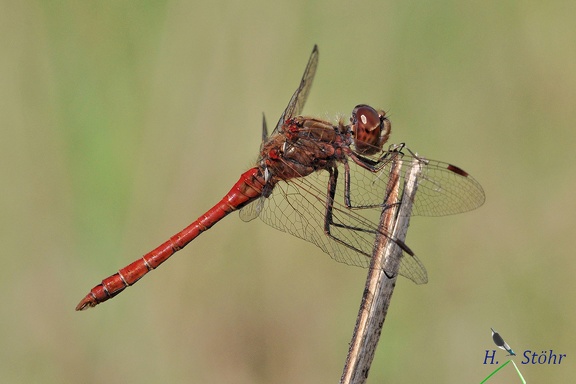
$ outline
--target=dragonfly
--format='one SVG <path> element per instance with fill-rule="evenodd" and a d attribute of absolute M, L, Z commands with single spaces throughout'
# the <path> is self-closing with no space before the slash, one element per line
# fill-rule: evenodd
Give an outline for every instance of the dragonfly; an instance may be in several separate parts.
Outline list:
<path fill-rule="evenodd" d="M 516 354 L 504 340 L 500 334 L 492 328 L 491 327 L 493 341 L 499 348 L 504 350 L 508 352 L 510 357 L 511 356 L 516 356 Z"/>
<path fill-rule="evenodd" d="M 455 214 L 476 209 L 484 203 L 485 196 L 481 185 L 463 169 L 448 163 L 426 159 L 415 154 L 402 144 L 385 147 L 391 132 L 391 123 L 385 112 L 364 104 L 354 107 L 348 122 L 341 118 L 335 123 L 301 114 L 311 88 L 318 64 L 319 50 L 315 44 L 299 85 L 270 135 L 264 116 L 262 126 L 262 139 L 259 156 L 255 166 L 243 173 L 231 189 L 219 202 L 188 226 L 151 251 L 107 278 L 93 288 L 77 305 L 76 310 L 83 310 L 97 305 L 115 296 L 150 272 L 230 213 L 239 210 L 242 221 L 250 221 L 258 217 L 270 226 L 312 243 L 339 262 L 362 267 L 369 267 L 375 237 L 384 230 L 378 228 L 380 213 L 389 207 L 383 206 L 392 164 L 402 158 L 403 178 L 412 161 L 419 161 L 423 167 L 411 215 L 440 216 Z M 428 282 L 426 269 L 415 254 L 404 242 L 394 238 L 388 233 L 383 233 L 403 250 L 399 273 L 419 285 Z"/>

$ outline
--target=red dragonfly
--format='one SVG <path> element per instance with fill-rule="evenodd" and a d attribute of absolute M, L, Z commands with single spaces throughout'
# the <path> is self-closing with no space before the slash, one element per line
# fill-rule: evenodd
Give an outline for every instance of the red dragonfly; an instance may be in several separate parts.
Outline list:
<path fill-rule="evenodd" d="M 390 166 L 393 159 L 403 158 L 406 169 L 415 159 L 424 165 L 412 211 L 413 215 L 440 216 L 469 211 L 482 205 L 486 197 L 479 183 L 461 168 L 447 163 L 424 159 L 407 150 L 411 155 L 403 153 L 404 145 L 395 145 L 383 150 L 391 131 L 391 124 L 384 112 L 363 104 L 356 106 L 347 125 L 342 119 L 334 124 L 324 120 L 300 115 L 310 90 L 318 63 L 318 49 L 315 45 L 300 83 L 270 136 L 268 137 L 265 118 L 259 158 L 256 165 L 244 173 L 222 200 L 187 227 L 170 238 L 158 247 L 104 280 L 90 291 L 77 305 L 76 311 L 92 307 L 115 296 L 147 274 L 231 212 L 241 209 L 240 216 L 246 222 L 258 217 L 269 225 L 315 244 L 337 261 L 352 265 L 367 267 L 369 263 L 387 186 Z M 409 248 L 401 241 L 392 239 L 406 254 L 401 260 L 400 274 L 419 284 L 427 283 L 427 274 L 423 265 Z"/>

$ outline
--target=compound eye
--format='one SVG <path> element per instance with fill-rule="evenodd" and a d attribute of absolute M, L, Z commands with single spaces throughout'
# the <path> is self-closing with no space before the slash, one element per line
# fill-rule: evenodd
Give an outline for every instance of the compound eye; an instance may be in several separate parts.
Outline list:
<path fill-rule="evenodd" d="M 353 124 L 356 131 L 367 131 L 369 132 L 375 129 L 379 128 L 381 122 L 380 117 L 377 111 L 373 108 L 367 105 L 359 105 L 354 108 L 351 119 Z"/>
<path fill-rule="evenodd" d="M 382 141 L 381 135 L 383 127 L 382 123 L 384 118 L 373 108 L 367 105 L 362 104 L 355 107 L 352 113 L 351 121 L 352 125 L 352 129 L 354 136 L 354 144 L 357 152 L 368 155 L 375 154 L 381 149 Z"/>

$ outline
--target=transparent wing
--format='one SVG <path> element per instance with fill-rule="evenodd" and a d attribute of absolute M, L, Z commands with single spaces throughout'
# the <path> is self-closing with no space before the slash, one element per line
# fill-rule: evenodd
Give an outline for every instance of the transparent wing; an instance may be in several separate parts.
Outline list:
<path fill-rule="evenodd" d="M 330 230 L 332 237 L 327 236 L 324 231 L 326 212 L 326 196 L 329 180 L 329 173 L 323 170 L 303 178 L 292 179 L 288 182 L 279 182 L 275 187 L 271 196 L 263 201 L 262 209 L 259 216 L 264 222 L 273 227 L 310 242 L 316 245 L 335 260 L 352 266 L 368 267 L 373 249 L 383 202 L 385 198 L 384 194 L 380 195 L 378 207 L 364 208 L 349 208 L 344 205 L 344 178 L 342 166 L 337 181 L 337 190 L 332 212 L 333 216 Z M 425 268 L 416 256 L 405 255 L 401 261 L 400 274 L 419 284 L 427 283 L 427 274 Z M 366 193 L 356 181 L 351 188 L 358 193 Z M 372 179 L 375 175 L 363 169 Z"/>
<path fill-rule="evenodd" d="M 411 214 L 413 216 L 443 216 L 466 212 L 480 207 L 485 202 L 485 194 L 480 184 L 470 175 L 460 168 L 449 163 L 417 157 L 417 159 L 424 163 L 422 173 L 418 181 L 418 188 Z M 381 197 L 385 192 L 389 175 L 385 162 L 380 169 L 370 177 L 371 172 L 358 166 L 351 176 L 361 193 L 351 193 L 351 205 L 358 207 L 373 207 L 378 205 Z M 403 159 L 403 168 L 408 168 L 415 158 L 404 154 Z M 401 177 L 405 177 L 404 170 Z"/>
<path fill-rule="evenodd" d="M 282 114 L 273 132 L 273 134 L 278 131 L 285 121 L 287 119 L 301 114 L 311 88 L 317 67 L 319 53 L 317 44 L 315 45 L 312 52 L 302 78 L 299 86 L 292 96 L 288 105 Z"/>
<path fill-rule="evenodd" d="M 266 198 L 261 197 L 256 200 L 241 208 L 239 212 L 240 217 L 243 221 L 247 222 L 251 221 L 260 215 L 260 211 L 261 212 L 265 203 Z"/>
<path fill-rule="evenodd" d="M 365 267 L 369 266 L 389 176 L 390 164 L 383 162 L 377 172 L 373 172 L 353 163 L 350 164 L 350 190 L 351 208 L 345 205 L 344 167 L 340 165 L 337 181 L 337 187 L 333 207 L 333 224 L 330 228 L 332 234 L 338 241 L 326 235 L 324 231 L 325 225 L 327 193 L 329 181 L 329 173 L 323 170 L 302 178 L 296 178 L 286 182 L 279 182 L 275 187 L 272 194 L 244 208 L 243 219 L 259 216 L 268 225 L 313 243 L 337 261 L 351 265 Z M 484 193 L 479 183 L 463 170 L 448 163 L 417 158 L 425 164 L 421 176 L 418 181 L 418 189 L 414 203 L 412 215 L 443 216 L 472 210 L 482 205 L 485 199 Z M 401 261 L 400 274 L 419 284 L 427 283 L 427 274 L 425 268 L 417 257 L 404 254 Z M 400 185 L 404 185 L 404 179 L 414 157 L 404 156 L 401 174 L 402 179 Z"/>
<path fill-rule="evenodd" d="M 310 91 L 318 64 L 319 51 L 317 45 L 314 45 L 312 52 L 299 85 L 290 100 L 288 105 L 283 112 L 272 134 L 276 133 L 288 118 L 299 115 L 302 111 Z M 258 216 L 263 206 L 264 197 L 247 205 L 240 210 L 240 216 L 242 220 L 247 222 L 252 220 Z M 265 117 L 263 114 L 262 145 L 268 137 L 268 131 Z"/>

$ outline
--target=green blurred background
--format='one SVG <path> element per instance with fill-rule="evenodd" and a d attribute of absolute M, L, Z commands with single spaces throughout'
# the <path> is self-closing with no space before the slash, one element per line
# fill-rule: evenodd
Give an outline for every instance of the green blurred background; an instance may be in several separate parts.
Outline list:
<path fill-rule="evenodd" d="M 349 113 L 355 104 L 366 103 L 388 110 L 393 124 L 392 143 L 404 142 L 425 156 L 458 164 L 476 177 L 486 190 L 487 204 L 472 213 L 444 218 L 413 218 L 407 241 L 428 268 L 430 284 L 418 287 L 405 279 L 399 280 L 369 379 L 370 383 L 478 383 L 497 366 L 483 365 L 486 349 L 494 350 L 489 327 L 499 331 L 516 352 L 551 350 L 568 355 L 561 365 L 519 366 L 528 382 L 569 382 L 575 377 L 574 234 L 576 226 L 575 124 L 576 120 L 576 2 L 567 1 L 440 1 L 434 2 L 226 1 L 31 1 L 1 0 L 0 4 L 1 230 L 0 382 L 8 383 L 338 383 L 364 286 L 365 271 L 336 263 L 312 245 L 275 230 L 258 221 L 245 224 L 234 213 L 148 277 L 113 300 L 87 312 L 77 314 L 73 308 L 92 286 L 168 238 L 213 205 L 255 160 L 258 152 L 262 111 L 274 123 L 296 87 L 314 43 L 320 46 L 320 65 L 305 112 L 327 118 Z M 490 382 L 519 382 L 510 365 Z M 499 350 L 496 356 L 502 364 L 506 354 Z"/>

